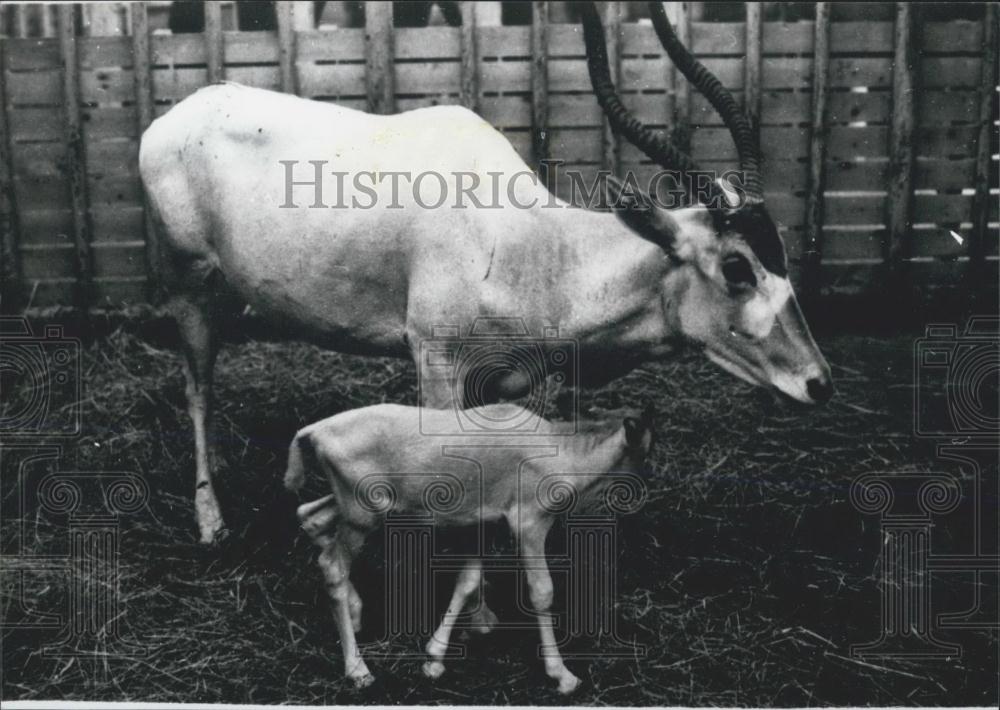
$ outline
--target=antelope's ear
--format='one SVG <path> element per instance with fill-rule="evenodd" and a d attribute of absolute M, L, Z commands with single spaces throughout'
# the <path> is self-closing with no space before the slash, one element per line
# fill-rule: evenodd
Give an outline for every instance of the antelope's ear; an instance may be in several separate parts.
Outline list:
<path fill-rule="evenodd" d="M 672 249 L 678 229 L 676 222 L 667 210 L 655 204 L 651 197 L 639 188 L 633 174 L 629 173 L 624 182 L 611 174 L 607 176 L 605 183 L 607 203 L 620 220 L 643 237 L 667 250 Z"/>

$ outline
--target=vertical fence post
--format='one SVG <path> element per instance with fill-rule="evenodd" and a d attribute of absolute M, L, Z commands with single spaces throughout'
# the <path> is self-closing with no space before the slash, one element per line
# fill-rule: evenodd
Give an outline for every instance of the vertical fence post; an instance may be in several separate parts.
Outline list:
<path fill-rule="evenodd" d="M 296 3 L 288 2 L 280 2 L 275 4 L 279 51 L 280 82 L 281 90 L 286 93 L 297 94 L 297 82 L 295 61 L 296 51 L 295 17 Z"/>
<path fill-rule="evenodd" d="M 889 180 L 886 202 L 887 233 L 884 251 L 893 290 L 899 288 L 909 254 L 910 241 L 909 234 L 912 210 L 912 176 L 914 164 L 914 145 L 915 125 L 914 102 L 915 80 L 915 57 L 912 28 L 912 5 L 908 2 L 897 2 L 895 12 L 893 81 L 892 92 L 892 120 L 891 124 Z"/>
<path fill-rule="evenodd" d="M 532 97 L 532 138 L 533 158 L 543 183 L 548 186 L 548 172 L 544 163 L 549 154 L 548 107 L 548 6 L 546 2 L 534 1 L 532 5 L 531 46 L 531 61 L 530 74 Z"/>
<path fill-rule="evenodd" d="M 0 312 L 15 313 L 22 294 L 22 284 L 21 263 L 19 249 L 19 226 L 13 182 L 13 167 L 12 140 L 8 129 L 6 85 L 5 77 L 7 44 L 0 44 L 0 234 L 2 234 L 2 253 L 0 251 L 2 284 L 0 291 Z"/>
<path fill-rule="evenodd" d="M 365 4 L 365 32 L 366 88 L 369 112 L 385 114 L 395 113 L 395 90 L 393 32 L 393 2 L 370 2 Z"/>
<path fill-rule="evenodd" d="M 53 37 L 56 35 L 57 15 L 57 7 L 47 4 L 42 7 L 42 28 L 43 36 L 48 37 Z"/>
<path fill-rule="evenodd" d="M 605 37 L 607 48 L 608 61 L 612 82 L 617 86 L 619 94 L 623 93 L 620 85 L 621 51 L 621 10 L 619 2 L 608 2 L 605 9 L 604 24 Z M 620 145 L 618 136 L 612 129 L 606 115 L 603 120 L 602 147 L 602 167 L 614 174 L 618 174 L 620 169 Z"/>
<path fill-rule="evenodd" d="M 65 130 L 74 233 L 76 278 L 74 304 L 84 318 L 92 298 L 92 257 L 90 241 L 89 208 L 89 198 L 86 180 L 86 166 L 80 107 L 80 81 L 75 30 L 75 4 L 64 4 L 59 6 L 59 34 L 60 52 L 63 65 L 63 101 L 65 116 Z"/>
<path fill-rule="evenodd" d="M 147 5 L 139 1 L 131 6 L 131 32 L 137 123 L 137 133 L 140 139 L 153 120 L 153 94 Z M 146 294 L 149 302 L 156 302 L 160 278 L 160 265 L 158 236 L 153 226 L 148 202 L 143 194 L 143 211 L 145 250 Z"/>
<path fill-rule="evenodd" d="M 824 202 L 826 145 L 827 134 L 826 111 L 828 93 L 828 71 L 829 63 L 831 6 L 829 2 L 819 2 L 816 6 L 816 16 L 814 34 L 814 52 L 809 160 L 804 238 L 802 252 L 802 267 L 801 278 L 803 294 L 808 298 L 816 297 L 820 290 L 823 237 L 822 233 Z"/>
<path fill-rule="evenodd" d="M 680 150 L 690 153 L 691 126 L 691 88 L 689 83 L 672 62 L 671 65 L 675 95 L 674 105 L 675 111 L 672 141 Z M 691 19 L 689 11 L 689 3 L 681 2 L 673 2 L 668 5 L 668 16 L 673 24 L 679 40 L 686 47 L 691 48 Z"/>
<path fill-rule="evenodd" d="M 466 0 L 461 3 L 461 16 L 462 20 L 460 40 L 460 100 L 462 105 L 478 113 L 480 108 L 479 103 L 479 88 L 478 49 L 476 35 L 477 20 L 476 15 L 476 2 Z"/>
<path fill-rule="evenodd" d="M 759 145 L 761 102 L 762 42 L 762 4 L 757 2 L 746 2 L 746 12 L 745 38 L 746 46 L 744 73 L 744 109 L 748 116 L 752 130 Z"/>
<path fill-rule="evenodd" d="M 28 14 L 29 6 L 17 4 L 12 6 L 15 14 L 16 33 L 15 37 L 24 38 L 28 36 Z"/>
<path fill-rule="evenodd" d="M 222 28 L 221 3 L 217 0 L 208 0 L 204 5 L 205 18 L 204 31 L 204 40 L 206 48 L 207 66 L 207 80 L 210 85 L 225 79 L 224 68 L 224 52 Z"/>
<path fill-rule="evenodd" d="M 977 294 L 984 277 L 988 220 L 991 201 L 996 201 L 989 195 L 991 162 L 991 136 L 995 128 L 993 124 L 993 105 L 996 95 L 998 54 L 997 45 L 997 35 L 998 11 L 995 3 L 987 3 L 984 9 L 979 117 L 979 129 L 974 181 L 975 193 L 972 206 L 972 230 L 969 236 L 968 254 L 969 258 L 969 286 L 971 294 Z"/>

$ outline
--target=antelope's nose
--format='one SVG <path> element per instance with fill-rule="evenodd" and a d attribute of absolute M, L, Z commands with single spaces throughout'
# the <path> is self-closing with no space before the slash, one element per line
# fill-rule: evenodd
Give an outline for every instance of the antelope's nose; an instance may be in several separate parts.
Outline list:
<path fill-rule="evenodd" d="M 806 382 L 807 392 L 811 399 L 818 404 L 824 404 L 830 400 L 833 395 L 835 390 L 832 381 L 826 377 L 821 378 L 811 378 Z"/>

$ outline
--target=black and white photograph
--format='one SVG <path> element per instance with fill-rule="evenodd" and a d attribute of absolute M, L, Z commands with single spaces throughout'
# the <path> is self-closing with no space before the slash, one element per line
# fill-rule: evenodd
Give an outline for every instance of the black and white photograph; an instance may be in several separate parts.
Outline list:
<path fill-rule="evenodd" d="M 993 2 L 691 2 L 155 0 L 128 2 L 0 2 L 0 699 L 5 709 L 335 706 L 907 707 L 998 708 L 1000 693 L 1000 4 Z"/>

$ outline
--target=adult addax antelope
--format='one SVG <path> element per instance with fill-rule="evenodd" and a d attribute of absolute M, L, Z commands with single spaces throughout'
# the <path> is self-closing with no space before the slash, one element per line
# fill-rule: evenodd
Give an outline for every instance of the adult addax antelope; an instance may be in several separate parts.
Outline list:
<path fill-rule="evenodd" d="M 452 105 L 381 116 L 225 82 L 200 90 L 154 122 L 141 139 L 140 170 L 166 255 L 169 308 L 178 321 L 185 349 L 188 405 L 195 432 L 197 518 L 202 540 L 210 543 L 224 528 L 212 482 L 211 381 L 224 294 L 234 295 L 289 334 L 342 352 L 415 358 L 420 376 L 423 405 L 440 409 L 464 403 L 464 385 L 417 358 L 421 342 L 434 336 L 435 325 L 458 325 L 463 335 L 479 316 L 519 317 L 535 335 L 550 327 L 577 342 L 581 379 L 588 384 L 603 384 L 643 363 L 667 358 L 682 343 L 693 344 L 731 373 L 809 404 L 825 402 L 833 392 L 829 370 L 804 321 L 788 279 L 784 246 L 762 200 L 758 149 L 735 101 L 677 40 L 659 3 L 651 3 L 657 31 L 674 63 L 711 101 L 732 131 L 745 175 L 746 200 L 740 208 L 696 207 L 666 211 L 635 195 L 619 201 L 620 183 L 610 182 L 612 213 L 574 208 L 553 198 L 539 183 L 515 178 L 529 169 L 505 137 L 473 112 Z M 597 97 L 613 127 L 664 167 L 691 169 L 692 161 L 637 122 L 624 108 L 609 77 L 603 30 L 595 9 L 588 2 L 583 15 L 589 69 Z M 425 209 L 393 179 L 380 179 L 360 190 L 351 175 L 430 172 L 479 178 L 471 193 L 493 208 L 453 208 L 451 199 L 438 209 Z M 496 389 L 510 398 L 525 393 L 529 379 L 514 371 Z M 287 208 L 287 165 L 295 166 L 294 208 Z M 491 172 L 509 177 L 508 189 L 492 194 Z"/>

